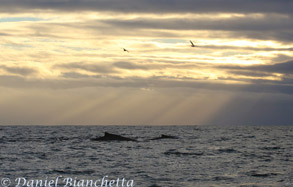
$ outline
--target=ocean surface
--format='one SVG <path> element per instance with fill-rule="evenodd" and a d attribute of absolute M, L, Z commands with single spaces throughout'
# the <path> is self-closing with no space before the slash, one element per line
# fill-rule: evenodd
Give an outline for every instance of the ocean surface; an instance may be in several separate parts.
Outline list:
<path fill-rule="evenodd" d="M 235 126 L 165 126 L 161 127 L 141 126 L 0 126 L 0 171 L 1 187 L 16 186 L 18 182 L 23 186 L 38 186 L 42 180 L 44 185 L 46 180 L 56 180 L 59 186 L 66 185 L 68 181 L 72 180 L 72 186 L 85 186 L 85 181 L 98 181 L 100 187 L 104 176 L 103 186 L 122 186 L 122 180 L 124 180 L 123 186 L 131 185 L 141 187 L 187 187 L 240 186 L 244 187 L 257 186 L 293 186 L 293 127 L 287 126 Z M 139 142 L 121 142 L 117 141 L 105 142 L 91 141 L 92 138 L 103 136 L 105 131 L 137 139 Z M 179 139 L 148 140 L 162 134 L 178 136 Z"/>

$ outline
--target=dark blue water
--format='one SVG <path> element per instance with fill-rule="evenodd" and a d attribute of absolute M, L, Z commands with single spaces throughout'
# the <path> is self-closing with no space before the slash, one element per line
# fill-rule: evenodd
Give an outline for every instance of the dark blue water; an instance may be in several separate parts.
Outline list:
<path fill-rule="evenodd" d="M 64 178 L 71 178 L 76 181 L 101 179 L 106 176 L 108 180 L 116 180 L 115 186 L 123 186 L 117 183 L 117 179 L 128 181 L 134 180 L 133 186 L 146 187 L 168 187 L 223 186 L 293 186 L 293 127 L 288 126 L 272 127 L 253 127 L 190 126 L 174 126 L 160 127 L 138 126 L 134 127 L 116 126 L 35 126 L 28 126 L 24 127 L 18 126 L 0 127 L 0 179 L 9 178 L 13 187 L 18 183 L 14 180 L 22 177 L 28 180 L 36 180 L 55 179 L 60 176 L 60 186 L 66 182 Z M 101 142 L 91 141 L 91 138 L 102 136 L 105 131 L 137 139 L 139 142 Z M 167 139 L 152 141 L 147 140 L 162 135 L 160 134 L 176 135 L 180 139 Z M 111 186 L 108 182 L 105 186 Z"/>

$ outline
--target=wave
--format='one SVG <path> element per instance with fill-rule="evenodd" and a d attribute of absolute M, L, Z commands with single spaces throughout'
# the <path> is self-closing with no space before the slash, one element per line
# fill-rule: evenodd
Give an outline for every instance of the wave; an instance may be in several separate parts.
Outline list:
<path fill-rule="evenodd" d="M 181 152 L 174 149 L 171 149 L 163 153 L 166 155 L 170 155 L 185 156 L 200 156 L 204 154 L 203 152 L 196 153 L 192 152 Z"/>
<path fill-rule="evenodd" d="M 256 171 L 251 171 L 244 173 L 248 176 L 255 177 L 261 177 L 262 178 L 275 176 L 280 174 L 276 173 L 271 173 L 273 172 L 265 173 L 260 173 Z"/>
<path fill-rule="evenodd" d="M 221 148 L 217 150 L 219 153 L 239 153 L 239 151 L 232 148 Z"/>

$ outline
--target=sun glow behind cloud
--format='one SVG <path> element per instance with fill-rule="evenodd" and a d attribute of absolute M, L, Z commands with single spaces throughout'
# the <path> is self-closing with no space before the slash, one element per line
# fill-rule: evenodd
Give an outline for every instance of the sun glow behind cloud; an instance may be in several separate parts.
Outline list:
<path fill-rule="evenodd" d="M 39 99 L 48 97 L 48 101 L 63 103 L 64 108 L 59 104 L 53 105 L 43 102 L 52 113 L 53 108 L 58 108 L 59 115 L 52 122 L 48 117 L 43 124 L 138 124 L 200 124 L 210 122 L 211 117 L 215 115 L 239 92 L 244 90 L 248 92 L 272 92 L 291 93 L 291 87 L 275 91 L 281 86 L 292 85 L 285 81 L 292 80 L 292 74 L 282 67 L 282 63 L 291 60 L 293 55 L 292 45 L 293 41 L 284 39 L 288 30 L 293 29 L 291 16 L 287 14 L 261 12 L 257 13 L 229 12 L 147 12 L 121 12 L 113 10 L 102 11 L 98 10 L 81 10 L 71 11 L 56 8 L 46 9 L 36 8 L 29 11 L 23 10 L 12 14 L 4 12 L 0 14 L 0 62 L 1 86 L 5 88 L 20 90 L 24 89 L 27 94 L 15 93 L 14 97 L 19 98 L 25 98 L 35 94 L 41 94 L 43 89 L 58 89 L 59 96 L 55 98 L 48 95 L 42 95 Z M 90 96 L 93 88 L 102 93 L 95 97 Z M 191 48 L 189 40 L 194 42 L 198 47 Z M 62 89 L 73 89 L 73 95 L 68 92 Z M 177 93 L 170 96 L 166 90 Z M 196 115 L 190 111 L 197 111 L 203 109 Z M 2 93 L 4 98 L 13 98 Z M 123 47 L 127 49 L 129 53 L 122 51 Z M 42 115 L 49 111 L 44 108 Z M 209 101 L 208 96 L 216 98 Z M 39 119 L 33 123 L 42 123 Z M 35 108 L 43 108 L 37 104 Z M 106 110 L 101 111 L 100 106 Z M 265 36 L 262 32 L 268 32 Z M 7 102 L 1 101 L 7 106 Z M 133 117 L 132 113 L 139 117 Z M 268 31 L 271 27 L 272 33 Z M 20 119 L 25 118 L 21 115 Z"/>

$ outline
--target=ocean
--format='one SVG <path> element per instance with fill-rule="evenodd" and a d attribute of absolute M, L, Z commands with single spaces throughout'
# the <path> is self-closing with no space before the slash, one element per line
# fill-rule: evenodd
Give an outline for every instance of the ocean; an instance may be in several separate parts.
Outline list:
<path fill-rule="evenodd" d="M 194 187 L 239 186 L 243 187 L 274 186 L 278 187 L 293 186 L 293 126 L 288 126 L 0 126 L 0 178 L 2 187 L 15 186 L 29 186 L 33 187 L 42 186 L 104 186 L 108 187 L 115 186 L 160 187 Z M 103 136 L 105 131 L 138 140 L 137 142 L 127 141 L 92 141 L 93 138 Z M 177 136 L 179 139 L 171 139 L 149 140 L 162 134 Z"/>

